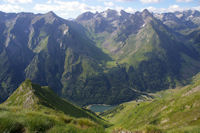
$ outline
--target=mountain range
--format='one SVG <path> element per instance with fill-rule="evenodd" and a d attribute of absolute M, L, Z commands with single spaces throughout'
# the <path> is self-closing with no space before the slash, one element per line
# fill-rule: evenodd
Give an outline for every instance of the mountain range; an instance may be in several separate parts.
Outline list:
<path fill-rule="evenodd" d="M 103 12 L 97 13 L 86 12 L 80 15 L 74 20 L 66 20 L 59 17 L 54 12 L 49 12 L 45 14 L 21 13 L 8 13 L 0 12 L 0 101 L 2 102 L 10 96 L 25 79 L 29 79 L 35 83 L 52 88 L 55 93 L 64 98 L 72 102 L 80 105 L 97 104 L 117 104 L 139 98 L 143 92 L 154 92 L 187 84 L 193 76 L 199 72 L 200 64 L 200 12 L 191 10 L 180 12 L 158 14 L 152 13 L 145 9 L 141 12 L 135 12 L 133 15 L 124 11 L 117 12 L 109 9 Z"/>

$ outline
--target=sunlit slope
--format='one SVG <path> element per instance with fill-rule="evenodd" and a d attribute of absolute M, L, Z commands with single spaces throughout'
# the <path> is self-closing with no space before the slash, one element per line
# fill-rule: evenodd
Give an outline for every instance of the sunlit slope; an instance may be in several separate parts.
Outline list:
<path fill-rule="evenodd" d="M 23 132 L 21 131 L 28 132 L 36 131 L 43 132 L 55 132 L 59 131 L 72 132 L 104 132 L 104 127 L 108 126 L 107 122 L 102 119 L 94 114 L 86 110 L 76 106 L 63 99 L 59 98 L 49 87 L 43 87 L 37 84 L 33 84 L 30 80 L 27 80 L 22 83 L 14 93 L 0 106 L 1 115 L 0 116 L 0 131 L 5 132 L 18 132 L 16 131 Z"/>
<path fill-rule="evenodd" d="M 134 131 L 151 131 L 176 132 L 181 132 L 185 131 L 192 132 L 199 132 L 200 130 L 200 79 L 200 75 L 197 75 L 193 80 L 191 84 L 185 87 L 161 92 L 158 93 L 155 99 L 151 100 L 151 99 L 144 101 L 134 101 L 126 103 L 120 105 L 116 108 L 110 111 L 103 113 L 102 115 L 109 120 L 114 124 L 112 129 L 120 129 Z"/>

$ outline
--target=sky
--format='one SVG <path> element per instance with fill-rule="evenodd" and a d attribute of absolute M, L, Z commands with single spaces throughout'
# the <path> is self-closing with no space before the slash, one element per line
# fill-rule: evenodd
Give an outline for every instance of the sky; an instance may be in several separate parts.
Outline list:
<path fill-rule="evenodd" d="M 134 13 L 136 11 L 142 11 L 143 9 L 147 9 L 152 12 L 162 13 L 163 12 L 171 12 L 185 10 L 191 9 L 194 10 L 200 10 L 200 0 L 0 0 L 0 11 L 7 12 L 25 12 L 42 13 L 46 13 L 50 11 L 54 11 L 57 15 L 66 19 L 73 18 L 75 18 L 82 13 L 89 11 L 94 12 L 101 12 L 108 9 L 114 9 L 118 11 L 123 10 L 130 13 Z"/>

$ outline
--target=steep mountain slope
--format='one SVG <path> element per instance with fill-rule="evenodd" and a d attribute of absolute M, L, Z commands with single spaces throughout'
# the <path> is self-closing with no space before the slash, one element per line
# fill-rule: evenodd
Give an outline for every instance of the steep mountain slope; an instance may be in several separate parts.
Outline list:
<path fill-rule="evenodd" d="M 0 66 L 1 96 L 1 100 L 3 100 L 14 91 L 21 81 L 22 82 L 25 78 L 29 78 L 35 82 L 39 83 L 43 85 L 48 85 L 55 89 L 53 90 L 61 95 L 63 86 L 66 90 L 67 83 L 70 79 L 85 78 L 90 75 L 96 74 L 103 69 L 98 65 L 110 58 L 102 52 L 92 44 L 93 42 L 86 37 L 84 31 L 81 26 L 73 22 L 62 19 L 57 16 L 52 12 L 45 14 L 39 14 L 35 15 L 30 13 L 8 14 L 1 12 L 1 33 L 2 40 L 1 38 L 0 55 L 1 61 Z"/>
<path fill-rule="evenodd" d="M 77 22 L 81 23 L 85 27 L 90 31 L 88 35 L 91 39 L 95 40 L 97 46 L 99 47 L 113 58 L 112 66 L 116 66 L 122 63 L 126 70 L 128 79 L 129 87 L 144 91 L 157 91 L 163 89 L 174 87 L 178 83 L 185 83 L 185 81 L 194 75 L 199 72 L 200 62 L 199 64 L 200 55 L 198 49 L 192 44 L 196 44 L 192 41 L 188 41 L 188 36 L 182 35 L 177 33 L 168 27 L 159 20 L 152 15 L 147 9 L 142 12 L 136 12 L 135 14 L 131 14 L 121 11 L 120 14 L 116 11 L 108 10 L 101 13 L 92 14 L 88 13 L 83 14 L 77 18 Z M 104 29 L 100 28 L 104 26 Z"/>
<path fill-rule="evenodd" d="M 42 108 L 49 108 L 55 110 L 61 111 L 65 113 L 67 115 L 69 115 L 73 117 L 83 117 L 87 118 L 96 119 L 94 115 L 78 107 L 77 107 L 63 99 L 62 99 L 55 94 L 50 88 L 46 86 L 42 86 L 42 88 L 40 85 L 34 84 L 29 80 L 27 80 L 21 84 L 18 88 L 3 104 L 3 105 L 10 106 L 16 106 L 31 110 L 39 110 Z"/>
<path fill-rule="evenodd" d="M 189 132 L 194 133 L 200 131 L 199 125 L 200 123 L 200 111 L 199 113 L 200 106 L 199 101 L 200 103 L 200 75 L 198 74 L 193 80 L 191 84 L 185 87 L 160 92 L 156 94 L 154 99 L 148 99 L 144 101 L 139 100 L 126 103 L 120 105 L 114 109 L 101 114 L 106 118 L 110 120 L 114 125 L 111 129 L 120 130 L 139 131 L 160 132 Z"/>
<path fill-rule="evenodd" d="M 65 130 L 68 132 L 104 132 L 103 126 L 107 125 L 105 121 L 98 117 L 94 114 L 86 110 L 80 108 L 58 97 L 50 88 L 46 87 L 42 87 L 36 84 L 34 84 L 29 80 L 24 81 L 19 87 L 0 107 L 1 114 L 0 117 L 0 132 L 30 132 L 54 132 L 60 130 Z"/>
<path fill-rule="evenodd" d="M 134 99 L 138 94 L 131 90 L 125 85 L 118 86 L 116 83 L 120 80 L 126 82 L 126 74 L 122 73 L 125 70 L 117 67 L 112 70 L 108 70 L 110 74 L 103 73 L 107 70 L 105 67 L 106 62 L 112 60 L 107 54 L 103 53 L 100 49 L 95 46 L 93 41 L 86 36 L 87 31 L 80 25 L 75 22 L 65 20 L 57 16 L 52 12 L 45 14 L 35 14 L 27 13 L 11 14 L 1 13 L 1 24 L 3 28 L 1 30 L 2 38 L 0 54 L 1 61 L 0 66 L 0 79 L 1 83 L 0 87 L 1 101 L 6 99 L 24 79 L 28 78 L 37 83 L 43 85 L 47 85 L 54 89 L 54 92 L 70 100 L 79 104 L 102 103 L 108 103 L 112 104 Z M 114 79 L 113 70 L 123 74 L 119 79 L 118 74 Z"/>
<path fill-rule="evenodd" d="M 88 12 L 81 15 L 74 21 L 65 20 L 57 16 L 52 12 L 44 14 L 21 13 L 13 14 L 0 12 L 0 97 L 0 101 L 4 101 L 16 88 L 21 82 L 28 78 L 36 83 L 53 88 L 57 94 L 77 104 L 84 105 L 101 103 L 108 104 L 117 104 L 138 98 L 142 94 L 141 91 L 153 92 L 174 87 L 180 84 L 185 84 L 194 75 L 199 72 L 200 64 L 199 43 L 198 28 L 193 29 L 187 34 L 182 34 L 179 30 L 175 31 L 170 27 L 165 24 L 163 20 L 157 18 L 147 10 L 133 14 L 126 13 L 125 11 L 118 12 L 113 10 L 108 10 L 103 12 L 95 14 Z M 193 16 L 192 22 L 198 22 L 198 12 Z"/>

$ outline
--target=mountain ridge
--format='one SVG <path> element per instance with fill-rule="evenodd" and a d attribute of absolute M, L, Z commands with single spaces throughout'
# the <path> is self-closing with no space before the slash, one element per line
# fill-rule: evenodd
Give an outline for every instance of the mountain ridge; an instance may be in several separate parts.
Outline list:
<path fill-rule="evenodd" d="M 1 19 L 0 35 L 1 33 L 0 57 L 1 61 L 0 66 L 0 98 L 2 102 L 12 93 L 21 82 L 28 78 L 34 82 L 43 86 L 50 86 L 60 96 L 72 102 L 80 105 L 97 104 L 117 104 L 139 98 L 140 94 L 132 90 L 131 88 L 141 91 L 152 92 L 175 87 L 177 85 L 185 84 L 189 82 L 190 78 L 198 72 L 200 67 L 199 59 L 200 55 L 198 35 L 194 36 L 199 31 L 198 26 L 185 29 L 185 27 L 174 29 L 165 23 L 166 19 L 162 19 L 146 10 L 132 14 L 121 11 L 120 13 L 114 10 L 108 10 L 100 13 L 87 13 L 80 15 L 77 19 L 72 21 L 63 19 L 59 17 L 52 12 L 45 14 L 34 14 L 30 13 L 8 14 L 4 13 L 0 15 Z M 189 17 L 193 13 L 193 18 L 190 17 L 192 23 L 198 21 L 198 11 L 190 14 L 188 10 Z M 188 15 L 182 18 L 183 26 L 187 21 Z M 184 31 L 190 31 L 187 35 Z"/>
<path fill-rule="evenodd" d="M 79 118 L 87 118 L 99 123 L 103 123 L 103 119 L 98 118 L 97 116 L 90 112 L 85 109 L 79 107 L 61 98 L 57 95 L 47 86 L 41 86 L 37 84 L 32 83 L 30 79 L 29 81 L 28 79 L 24 81 L 15 91 L 2 105 L 9 107 L 19 107 L 27 110 L 38 111 L 42 110 L 43 109 L 49 109 L 54 110 L 58 112 L 63 112 L 63 113 L 72 117 Z"/>
<path fill-rule="evenodd" d="M 86 109 L 81 108 L 57 96 L 49 87 L 45 86 L 41 86 L 37 84 L 33 84 L 30 80 L 25 80 L 15 91 L 4 103 L 0 104 L 0 113 L 1 111 L 0 120 L 1 118 L 0 125 L 0 132 L 56 132 L 60 131 L 69 132 L 96 132 L 103 133 L 105 127 L 109 126 L 109 124 L 94 113 Z"/>

